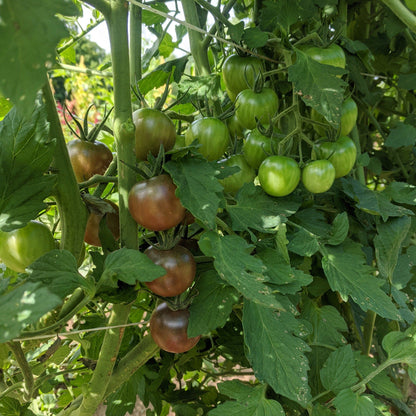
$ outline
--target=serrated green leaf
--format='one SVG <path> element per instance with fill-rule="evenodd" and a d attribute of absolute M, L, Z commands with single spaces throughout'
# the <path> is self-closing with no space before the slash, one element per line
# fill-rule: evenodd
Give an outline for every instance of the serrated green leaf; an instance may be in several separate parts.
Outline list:
<path fill-rule="evenodd" d="M 210 99 L 214 101 L 218 101 L 223 95 L 223 91 L 221 89 L 221 80 L 219 74 L 210 74 L 212 75 L 198 76 L 192 76 L 188 75 L 182 78 L 180 83 L 178 86 L 180 94 L 188 94 L 191 100 L 201 100 Z"/>
<path fill-rule="evenodd" d="M 351 345 L 345 345 L 332 352 L 331 353 L 325 363 L 320 373 L 322 383 L 325 388 L 332 391 L 337 394 L 342 390 L 353 386 L 358 380 L 355 368 L 355 362 Z"/>
<path fill-rule="evenodd" d="M 226 209 L 230 216 L 232 221 L 232 228 L 236 231 L 250 231 L 250 229 L 256 230 L 262 232 L 275 232 L 276 227 L 280 225 L 288 217 L 294 214 L 302 202 L 291 199 L 280 198 L 278 201 L 274 198 L 269 197 L 260 187 L 250 183 L 243 186 L 239 191 L 236 198 L 238 203 L 231 205 L 226 204 Z"/>
<path fill-rule="evenodd" d="M 388 356 L 388 360 L 395 362 L 405 363 L 412 367 L 416 367 L 416 335 L 412 332 L 415 330 L 411 327 L 404 332 L 393 331 L 384 336 L 382 343 L 383 348 L 387 352 Z"/>
<path fill-rule="evenodd" d="M 117 287 L 117 281 L 119 280 L 133 286 L 138 282 L 149 282 L 166 274 L 166 270 L 162 267 L 155 264 L 150 260 L 148 256 L 141 252 L 133 249 L 122 248 L 109 254 L 106 259 L 104 264 L 103 279 L 109 286 Z"/>
<path fill-rule="evenodd" d="M 293 233 L 289 238 L 288 250 L 301 256 L 305 256 L 310 257 L 318 251 L 320 247 L 318 239 L 315 235 L 303 228 L 300 228 L 297 232 Z"/>
<path fill-rule="evenodd" d="M 296 49 L 296 62 L 288 68 L 289 77 L 289 81 L 293 82 L 296 90 L 301 96 L 306 105 L 310 106 L 324 116 L 333 127 L 338 128 L 341 115 L 341 106 L 344 99 L 344 92 L 346 85 L 345 81 L 338 77 L 347 71 L 333 66 L 320 64 L 301 51 Z"/>
<path fill-rule="evenodd" d="M 310 350 L 308 346 L 298 335 L 306 335 L 305 327 L 294 315 L 286 312 L 273 312 L 268 308 L 252 302 L 244 301 L 243 318 L 244 337 L 247 350 L 246 354 L 259 380 L 266 382 L 273 388 L 275 392 L 301 404 L 306 404 L 311 398 L 308 382 L 308 372 L 309 368 L 308 361 L 304 353 Z"/>
<path fill-rule="evenodd" d="M 400 74 L 398 78 L 398 87 L 401 88 L 408 90 L 412 90 L 416 89 L 416 73 L 410 73 L 408 74 Z"/>
<path fill-rule="evenodd" d="M 377 225 L 377 234 L 374 240 L 375 254 L 379 271 L 382 277 L 389 280 L 391 283 L 394 270 L 396 267 L 402 244 L 410 228 L 411 222 L 410 217 L 400 217 L 398 218 L 390 219 L 386 222 Z"/>
<path fill-rule="evenodd" d="M 269 278 L 269 283 L 272 288 L 283 294 L 294 294 L 300 291 L 305 286 L 312 282 L 312 276 L 306 274 L 301 271 L 291 267 L 286 261 L 284 257 L 279 256 L 279 251 L 272 248 L 257 249 L 257 255 L 262 261 L 267 268 L 266 273 Z"/>
<path fill-rule="evenodd" d="M 265 387 L 260 385 L 255 387 L 249 386 L 238 380 L 230 380 L 219 384 L 218 387 L 221 393 L 236 400 L 226 402 L 221 404 L 216 408 L 208 412 L 208 415 L 213 416 L 221 416 L 225 415 L 230 416 L 284 416 L 285 414 L 283 408 L 277 401 L 268 399 L 265 396 Z"/>
<path fill-rule="evenodd" d="M 166 18 L 149 10 L 143 10 L 142 13 L 142 21 L 145 25 L 149 26 L 162 23 L 166 20 Z M 157 2 L 159 3 L 152 3 L 152 8 L 158 11 L 164 12 L 165 14 L 169 13 L 169 9 L 167 5 L 166 4 L 162 2 Z"/>
<path fill-rule="evenodd" d="M 284 309 L 271 290 L 265 283 L 268 279 L 264 273 L 266 268 L 260 259 L 250 254 L 253 247 L 247 243 L 244 239 L 236 235 L 231 235 L 221 236 L 211 230 L 201 235 L 199 242 L 199 246 L 204 254 L 214 258 L 214 266 L 220 277 L 227 282 L 246 298 L 271 308 L 280 309 Z"/>
<path fill-rule="evenodd" d="M 0 68 L 0 89 L 5 97 L 10 98 L 13 102 L 26 116 L 30 114 L 38 91 L 46 81 L 46 69 L 54 63 L 57 46 L 60 40 L 68 36 L 68 32 L 62 20 L 58 18 L 57 14 L 69 16 L 77 16 L 80 12 L 71 0 L 62 0 L 58 2 L 54 0 L 45 0 L 41 2 L 34 0 L 3 0 L 0 4 L 0 39 L 7 39 L 0 51 L 0 60 L 2 64 Z"/>
<path fill-rule="evenodd" d="M 380 215 L 385 222 L 390 217 L 400 217 L 406 215 L 415 215 L 412 211 L 400 206 L 391 203 L 389 197 L 383 192 L 379 192 L 371 190 L 353 178 L 349 177 L 350 178 L 341 178 L 342 188 L 345 194 L 347 195 L 357 203 L 356 207 L 372 215 Z"/>
<path fill-rule="evenodd" d="M 268 38 L 269 37 L 267 32 L 263 32 L 259 27 L 252 27 L 244 30 L 244 32 L 242 36 L 242 38 L 250 49 L 260 48 L 266 45 Z"/>
<path fill-rule="evenodd" d="M 232 307 L 238 301 L 239 297 L 238 293 L 233 287 L 226 284 L 219 277 L 215 270 L 210 270 L 203 273 L 199 276 L 195 286 L 198 294 L 193 300 L 189 308 L 190 314 L 188 328 L 188 336 L 191 337 L 208 333 L 219 327 L 223 327 L 229 316 L 232 311 Z"/>
<path fill-rule="evenodd" d="M 412 271 L 416 264 L 416 246 L 410 246 L 405 253 L 401 254 L 398 258 L 397 264 L 394 270 L 393 275 L 393 279 L 392 284 L 399 290 L 405 288 L 414 275 Z"/>
<path fill-rule="evenodd" d="M 0 121 L 2 120 L 11 109 L 13 106 L 12 102 L 11 101 L 0 94 Z"/>
<path fill-rule="evenodd" d="M 227 32 L 233 42 L 238 43 L 241 41 L 244 31 L 244 23 L 245 22 L 241 21 L 236 24 L 230 24 L 229 23 Z"/>
<path fill-rule="evenodd" d="M 222 192 L 223 188 L 215 177 L 219 172 L 217 168 L 212 164 L 201 158 L 193 157 L 188 157 L 173 161 L 169 161 L 164 166 L 165 170 L 171 175 L 174 182 L 178 188 L 176 192 L 182 203 L 191 213 L 207 227 L 212 229 L 215 228 L 215 219 L 218 209 L 221 204 L 225 203 L 224 197 Z"/>
<path fill-rule="evenodd" d="M 385 194 L 394 201 L 400 204 L 416 205 L 416 186 L 403 182 L 393 182 L 388 185 L 383 192 Z"/>
<path fill-rule="evenodd" d="M 313 407 L 311 416 L 331 416 L 335 414 L 335 413 L 331 411 L 332 410 L 319 404 Z"/>
<path fill-rule="evenodd" d="M 37 108 L 28 120 L 22 119 L 14 107 L 0 123 L 0 183 L 0 230 L 9 232 L 35 218 L 46 206 L 44 199 L 51 194 L 55 179 L 53 175 L 45 175 L 44 172 L 48 169 L 52 159 L 55 145 L 48 137 L 49 126 L 46 119 L 46 113 L 43 108 Z"/>
<path fill-rule="evenodd" d="M 411 125 L 403 123 L 399 123 L 396 127 L 391 130 L 385 142 L 385 146 L 395 149 L 399 148 L 403 146 L 414 146 L 416 142 L 416 128 Z"/>
<path fill-rule="evenodd" d="M 322 267 L 332 290 L 338 292 L 345 302 L 350 296 L 359 306 L 363 311 L 372 310 L 381 316 L 389 319 L 400 320 L 400 315 L 391 300 L 379 287 L 384 283 L 373 276 L 373 269 L 366 264 L 364 254 L 358 244 L 349 242 L 342 245 L 334 247 L 327 246 L 325 254 L 322 260 Z"/>
<path fill-rule="evenodd" d="M 344 241 L 348 234 L 349 229 L 349 225 L 348 216 L 346 212 L 342 212 L 336 216 L 332 224 L 331 229 L 329 233 L 329 237 L 326 243 L 332 245 L 339 245 Z"/>
<path fill-rule="evenodd" d="M 375 409 L 374 404 L 370 397 L 365 395 L 360 395 L 351 391 L 350 389 L 345 389 L 336 396 L 334 400 L 334 404 L 337 410 L 337 415 L 342 416 L 375 416 Z"/>

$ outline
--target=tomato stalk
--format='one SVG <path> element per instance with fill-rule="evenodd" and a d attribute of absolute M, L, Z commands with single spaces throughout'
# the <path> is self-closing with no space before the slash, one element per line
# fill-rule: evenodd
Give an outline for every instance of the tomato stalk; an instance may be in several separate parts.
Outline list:
<path fill-rule="evenodd" d="M 142 43 L 142 9 L 136 5 L 130 3 L 129 25 L 130 33 L 129 53 L 130 57 L 130 85 L 136 85 L 137 81 L 142 78 L 142 61 L 141 57 Z"/>
<path fill-rule="evenodd" d="M 399 0 L 380 0 L 413 32 L 416 32 L 416 16 Z"/>

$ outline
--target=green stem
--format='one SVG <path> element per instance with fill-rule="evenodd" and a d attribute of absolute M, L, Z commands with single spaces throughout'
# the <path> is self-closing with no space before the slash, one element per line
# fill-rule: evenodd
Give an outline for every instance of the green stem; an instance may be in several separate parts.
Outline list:
<path fill-rule="evenodd" d="M 90 76 L 109 77 L 109 78 L 113 77 L 113 76 L 112 72 L 106 71 L 90 70 L 92 69 L 77 67 L 77 66 L 60 63 L 58 63 L 55 69 L 62 69 L 67 70 L 72 72 L 85 74 Z"/>
<path fill-rule="evenodd" d="M 141 57 L 142 43 L 142 9 L 136 5 L 130 3 L 129 25 L 130 33 L 129 53 L 130 57 L 130 85 L 136 85 L 137 81 L 142 78 L 142 61 Z"/>
<path fill-rule="evenodd" d="M 80 188 L 85 188 L 89 187 L 93 185 L 100 184 L 117 183 L 118 179 L 116 176 L 114 176 L 100 175 L 96 174 L 86 181 L 85 182 L 81 182 L 79 185 Z"/>
<path fill-rule="evenodd" d="M 364 321 L 363 336 L 363 344 L 362 351 L 363 355 L 369 356 L 370 354 L 371 347 L 373 338 L 374 326 L 375 325 L 376 313 L 370 310 L 366 311 L 366 316 Z"/>
<path fill-rule="evenodd" d="M 32 371 L 26 359 L 25 355 L 19 342 L 12 341 L 7 343 L 8 346 L 14 355 L 19 367 L 22 372 L 24 383 L 24 399 L 29 402 L 32 397 L 34 385 L 34 379 Z"/>
<path fill-rule="evenodd" d="M 115 156 L 107 169 L 105 173 L 105 178 L 113 178 L 113 175 L 116 175 L 117 171 L 117 163 L 118 165 L 117 159 L 119 159 Z M 107 183 L 107 179 L 103 181 L 98 185 L 93 193 L 93 196 L 100 197 L 101 197 L 108 183 Z M 112 180 L 108 182 L 113 182 Z"/>
<path fill-rule="evenodd" d="M 90 5 L 98 10 L 105 16 L 107 16 L 110 12 L 110 5 L 109 0 L 81 0 L 85 3 Z"/>
<path fill-rule="evenodd" d="M 393 360 L 387 360 L 383 363 L 372 372 L 365 377 L 365 378 L 355 385 L 351 387 L 351 391 L 355 391 L 359 390 L 369 382 L 380 373 L 386 369 L 388 367 L 392 365 L 400 363 L 400 360 L 397 361 Z"/>
<path fill-rule="evenodd" d="M 416 16 L 399 0 L 380 0 L 407 26 L 412 32 L 416 32 Z"/>
<path fill-rule="evenodd" d="M 93 415 L 99 405 L 104 399 L 106 391 L 108 387 L 124 333 L 125 327 L 108 329 L 105 334 L 95 370 L 89 384 L 88 389 L 83 398 L 81 405 L 73 414 L 75 416 L 89 416 Z M 109 320 L 109 326 L 113 326 L 122 325 L 126 323 L 130 311 L 131 305 L 114 304 Z"/>
<path fill-rule="evenodd" d="M 361 145 L 359 136 L 357 126 L 355 125 L 351 133 L 351 137 L 357 149 L 357 158 L 361 153 Z M 361 184 L 366 185 L 366 180 L 365 175 L 364 168 L 361 164 L 356 167 L 356 175 Z"/>
<path fill-rule="evenodd" d="M 48 81 L 43 88 L 43 96 L 50 124 L 50 137 L 56 138 L 56 146 L 52 165 L 52 169 L 57 172 L 56 176 L 57 180 L 53 192 L 57 204 L 61 222 L 62 237 L 61 240 L 61 248 L 70 251 L 78 261 L 83 254 L 84 235 L 88 212 L 80 196 L 79 190 L 71 164 L 68 153 L 58 114 L 56 108 L 56 104 Z"/>

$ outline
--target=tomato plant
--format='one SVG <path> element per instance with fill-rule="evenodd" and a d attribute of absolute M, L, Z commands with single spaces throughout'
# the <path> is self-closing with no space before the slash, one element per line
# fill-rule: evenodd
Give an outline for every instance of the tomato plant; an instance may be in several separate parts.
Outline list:
<path fill-rule="evenodd" d="M 179 198 L 175 195 L 176 187 L 171 178 L 165 173 L 137 183 L 130 189 L 128 200 L 128 205 L 130 213 L 136 222 L 147 229 L 154 231 L 161 231 L 174 227 L 183 221 L 185 217 L 185 208 L 183 207 Z"/>
<path fill-rule="evenodd" d="M 204 117 L 194 121 L 185 132 L 185 141 L 186 145 L 190 145 L 195 139 L 200 145 L 198 151 L 206 158 L 211 161 L 219 158 L 223 155 L 230 143 L 230 138 L 228 129 L 225 123 L 218 119 L 213 117 Z"/>
<path fill-rule="evenodd" d="M 137 160 L 142 161 L 147 159 L 149 152 L 155 157 L 158 155 L 160 147 L 162 144 L 165 151 L 171 150 L 175 144 L 176 138 L 176 133 L 175 126 L 170 118 L 160 110 L 149 108 L 142 108 L 133 112 L 133 122 L 135 126 L 135 151 Z"/>
<path fill-rule="evenodd" d="M 0 259 L 12 270 L 23 273 L 27 267 L 40 257 L 55 248 L 55 242 L 51 232 L 46 225 L 38 221 L 31 221 L 23 227 L 10 232 L 4 232 L 0 231 Z"/>
<path fill-rule="evenodd" d="M 244 143 L 243 148 L 243 153 L 247 161 L 250 166 L 257 170 L 264 159 L 272 154 L 275 149 L 272 148 L 272 143 L 277 145 L 276 141 L 269 137 L 263 134 L 256 128 L 250 131 L 247 136 Z"/>
<path fill-rule="evenodd" d="M 334 167 L 330 161 L 326 160 L 316 160 L 308 163 L 302 170 L 302 181 L 304 185 L 307 190 L 313 193 L 322 193 L 328 191 L 332 185 L 335 179 L 336 172 Z"/>
<path fill-rule="evenodd" d="M 173 353 L 181 353 L 191 350 L 198 342 L 201 336 L 192 337 L 188 337 L 187 332 L 189 317 L 189 311 L 186 309 L 174 310 L 170 309 L 167 303 L 163 302 L 156 307 L 151 316 L 150 323 L 150 329 L 152 337 L 158 346 L 165 351 Z"/>
<path fill-rule="evenodd" d="M 258 121 L 263 124 L 269 124 L 272 117 L 277 114 L 279 100 L 277 95 L 273 89 L 269 88 L 263 88 L 261 91 L 257 92 L 251 89 L 247 89 L 240 92 L 236 99 L 235 105 L 236 107 L 236 115 L 241 125 L 247 129 L 254 129 L 256 126 Z"/>
<path fill-rule="evenodd" d="M 296 161 L 290 157 L 274 155 L 266 158 L 259 167 L 258 176 L 261 186 L 265 192 L 272 196 L 279 197 L 288 195 L 295 190 L 300 180 L 301 171 Z"/>
<path fill-rule="evenodd" d="M 78 182 L 82 182 L 86 181 L 96 174 L 103 175 L 114 157 L 110 149 L 103 143 L 99 141 L 90 142 L 84 140 L 74 139 L 67 143 L 69 157 L 77 180 Z"/>
<path fill-rule="evenodd" d="M 153 246 L 148 247 L 144 252 L 154 263 L 161 266 L 166 269 L 166 274 L 150 282 L 145 282 L 146 286 L 155 294 L 164 297 L 173 297 L 179 295 L 191 286 L 194 280 L 196 271 L 196 264 L 192 254 L 188 249 L 180 245 L 177 245 L 172 248 L 166 250 Z"/>
<path fill-rule="evenodd" d="M 232 167 L 238 167 L 240 170 L 223 179 L 219 180 L 223 186 L 225 192 L 229 193 L 234 194 L 246 183 L 252 183 L 256 175 L 254 170 L 247 162 L 244 156 L 239 154 L 231 156 L 223 162 L 225 166 Z"/>
<path fill-rule="evenodd" d="M 234 101 L 238 94 L 245 89 L 251 88 L 254 86 L 254 82 L 259 73 L 261 73 L 263 65 L 262 61 L 256 57 L 252 56 L 241 56 L 237 54 L 231 54 L 224 62 L 222 68 L 222 74 L 226 89 L 231 101 Z"/>
<path fill-rule="evenodd" d="M 348 136 L 344 136 L 333 142 L 327 142 L 329 141 L 322 142 L 317 145 L 317 151 L 321 159 L 327 159 L 331 162 L 335 169 L 335 177 L 338 178 L 347 175 L 352 169 L 355 163 L 357 155 L 357 149 L 353 141 Z"/>

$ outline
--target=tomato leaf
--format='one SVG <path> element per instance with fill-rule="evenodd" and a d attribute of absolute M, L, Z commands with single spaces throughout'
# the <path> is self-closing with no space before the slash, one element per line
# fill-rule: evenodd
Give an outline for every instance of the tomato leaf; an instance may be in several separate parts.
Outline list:
<path fill-rule="evenodd" d="M 347 84 L 342 79 L 336 76 L 347 72 L 340 68 L 334 66 L 321 64 L 317 62 L 300 50 L 296 50 L 296 62 L 288 68 L 289 77 L 289 81 L 293 82 L 295 88 L 306 105 L 310 106 L 323 115 L 334 128 L 338 128 L 341 116 L 341 106 L 344 99 L 344 91 Z"/>
<path fill-rule="evenodd" d="M 416 186 L 403 182 L 392 182 L 387 186 L 383 192 L 385 194 L 394 201 L 401 204 L 416 205 Z"/>
<path fill-rule="evenodd" d="M 400 320 L 401 318 L 396 308 L 389 297 L 379 288 L 384 282 L 373 275 L 374 270 L 366 264 L 366 260 L 360 245 L 348 240 L 344 244 L 334 247 L 326 246 L 324 256 L 322 259 L 322 267 L 332 290 L 338 292 L 343 300 L 347 301 L 349 296 L 363 311 L 372 310 L 381 316 L 389 319 Z"/>
<path fill-rule="evenodd" d="M 264 274 L 267 269 L 260 259 L 249 254 L 253 247 L 249 245 L 244 239 L 236 235 L 221 236 L 211 230 L 203 234 L 199 241 L 199 245 L 204 254 L 214 258 L 214 266 L 220 277 L 226 281 L 236 289 L 246 298 L 270 308 L 280 309 L 284 309 L 281 304 L 273 294 L 271 289 L 264 283 L 268 281 L 268 277 Z"/>
<path fill-rule="evenodd" d="M 44 174 L 51 163 L 55 146 L 55 142 L 48 140 L 49 126 L 46 119 L 46 112 L 40 107 L 35 110 L 30 118 L 26 120 L 21 117 L 14 107 L 0 123 L 0 212 L 0 230 L 5 231 L 11 231 L 25 224 L 36 217 L 46 206 L 44 199 L 51 194 L 52 188 L 55 182 L 54 176 Z"/>
<path fill-rule="evenodd" d="M 193 300 L 189 308 L 190 314 L 188 328 L 188 337 L 192 337 L 208 333 L 219 327 L 223 327 L 232 311 L 232 307 L 238 301 L 239 297 L 238 293 L 233 287 L 226 284 L 213 269 L 203 273 L 199 276 L 195 286 L 198 294 Z"/>
<path fill-rule="evenodd" d="M 162 267 L 155 264 L 143 253 L 137 250 L 124 248 L 122 248 L 109 254 L 104 262 L 103 279 L 108 287 L 117 287 L 117 281 L 119 280 L 133 286 L 138 282 L 149 282 L 166 274 L 166 270 Z"/>
<path fill-rule="evenodd" d="M 29 115 L 38 91 L 46 81 L 46 69 L 54 64 L 57 44 L 69 34 L 62 19 L 57 18 L 57 14 L 69 16 L 75 16 L 79 15 L 79 10 L 71 0 L 62 0 L 58 2 L 54 0 L 45 0 L 40 3 L 36 0 L 5 0 L 0 3 L 0 39 L 7 40 L 3 42 L 3 46 L 0 50 L 0 89 L 5 97 L 10 98 L 13 102 L 25 115 Z"/>
<path fill-rule="evenodd" d="M 370 397 L 366 395 L 361 395 L 357 393 L 352 392 L 351 389 L 344 389 L 336 396 L 334 400 L 334 404 L 337 410 L 337 415 L 342 416 L 349 416 L 353 415 L 360 416 L 375 416 L 375 409 L 374 404 Z"/>
<path fill-rule="evenodd" d="M 332 224 L 331 230 L 328 234 L 328 238 L 326 243 L 332 245 L 339 245 L 344 241 L 348 234 L 349 229 L 349 225 L 348 216 L 346 212 L 342 212 L 336 216 Z"/>
<path fill-rule="evenodd" d="M 412 327 L 408 328 L 405 332 L 393 331 L 384 336 L 382 341 L 382 345 L 384 349 L 388 355 L 388 359 L 397 363 L 399 362 L 408 364 L 411 367 L 416 368 L 416 342 L 415 325 Z"/>
<path fill-rule="evenodd" d="M 203 158 L 189 157 L 167 162 L 164 166 L 165 170 L 170 174 L 177 188 L 176 194 L 180 199 L 183 205 L 199 220 L 207 227 L 211 229 L 215 227 L 215 218 L 219 207 L 224 204 L 224 197 L 222 191 L 222 187 L 215 176 L 220 172 L 216 166 L 208 162 Z"/>
<path fill-rule="evenodd" d="M 352 386 L 359 381 L 355 369 L 355 362 L 351 345 L 345 345 L 332 352 L 329 356 L 320 372 L 322 383 L 325 389 L 333 391 L 336 394 L 342 390 Z"/>
<path fill-rule="evenodd" d="M 219 384 L 218 387 L 220 393 L 234 399 L 233 401 L 227 401 L 221 404 L 216 408 L 208 412 L 208 416 L 221 416 L 225 415 L 230 416 L 284 416 L 285 413 L 281 405 L 277 401 L 265 398 L 265 386 L 261 385 L 253 387 L 245 384 L 239 380 L 230 380 Z"/>
<path fill-rule="evenodd" d="M 244 337 L 247 348 L 247 356 L 259 380 L 266 382 L 273 388 L 275 392 L 301 404 L 306 404 L 311 398 L 308 382 L 308 372 L 309 368 L 308 361 L 304 353 L 310 349 L 306 343 L 299 337 L 308 333 L 300 320 L 296 319 L 293 314 L 281 311 L 271 313 L 270 309 L 263 306 L 246 300 L 243 309 L 243 319 Z"/>
<path fill-rule="evenodd" d="M 385 146 L 396 149 L 403 146 L 414 146 L 416 142 L 416 128 L 409 124 L 402 123 L 398 123 L 396 127 L 391 130 L 385 142 Z"/>

